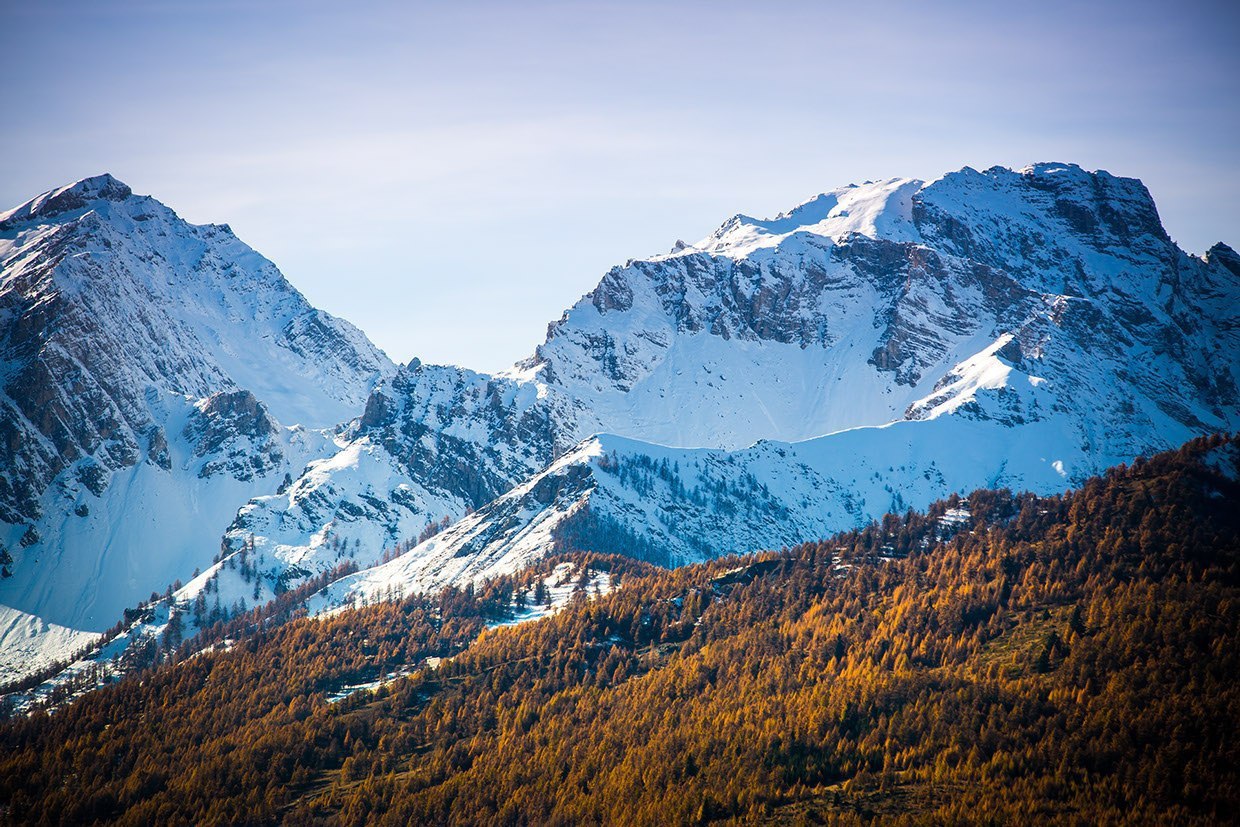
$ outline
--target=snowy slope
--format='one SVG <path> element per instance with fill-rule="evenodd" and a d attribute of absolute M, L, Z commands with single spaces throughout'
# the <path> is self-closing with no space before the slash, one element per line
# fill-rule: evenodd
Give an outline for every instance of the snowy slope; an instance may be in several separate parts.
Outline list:
<path fill-rule="evenodd" d="M 225 225 L 189 225 L 167 207 L 104 174 L 49 192 L 0 215 L 0 431 L 0 545 L 12 560 L 0 582 L 0 605 L 60 627 L 97 632 L 115 623 L 122 609 L 209 563 L 241 502 L 274 490 L 286 474 L 298 474 L 309 460 L 335 448 L 331 436 L 318 430 L 357 416 L 374 384 L 395 368 L 355 327 L 312 308 L 269 262 L 237 239 Z M 33 621 L 0 626 L 0 651 L 30 651 L 42 634 L 57 653 L 65 649 Z"/>
<path fill-rule="evenodd" d="M 361 415 L 339 436 L 336 454 L 310 463 L 300 477 L 278 494 L 258 497 L 241 508 L 223 540 L 224 549 L 233 553 L 249 543 L 274 564 L 264 572 L 269 582 L 314 575 L 333 568 L 341 561 L 340 547 L 363 566 L 375 562 L 381 553 L 413 539 L 433 524 L 458 518 L 496 498 L 536 472 L 576 442 L 575 423 L 583 417 L 580 404 L 546 392 L 535 384 L 479 374 L 462 368 L 422 365 L 415 360 L 375 390 Z"/>
<path fill-rule="evenodd" d="M 591 428 L 666 444 L 740 448 L 762 438 L 801 440 L 847 428 L 898 420 L 957 364 L 1043 315 L 1049 304 L 1081 298 L 1098 309 L 1117 350 L 1146 349 L 1173 373 L 1181 373 L 1212 413 L 1200 422 L 1226 417 L 1215 382 L 1235 376 L 1236 342 L 1225 321 L 1234 317 L 1235 278 L 1225 267 L 1206 265 L 1176 248 L 1160 225 L 1154 203 L 1140 182 L 1060 164 L 1038 164 L 1020 171 L 963 169 L 930 183 L 896 180 L 836 190 L 768 222 L 737 215 L 702 242 L 610 271 L 594 291 L 565 314 L 520 373 L 585 401 L 596 416 Z"/>
<path fill-rule="evenodd" d="M 997 484 L 1053 492 L 1117 462 L 1179 444 L 1195 434 L 1240 428 L 1240 257 L 1223 244 L 1195 257 L 1175 247 L 1142 183 L 1061 163 L 1019 169 L 960 170 L 930 182 L 894 178 L 826 192 L 771 220 L 736 215 L 703 241 L 615 268 L 555 323 L 533 356 L 497 377 L 416 361 L 394 370 L 350 328 L 310 309 L 268 264 L 221 228 L 195 228 L 108 178 L 42 197 L 3 218 L 5 343 L 4 380 L 31 375 L 32 352 L 50 377 L 83 376 L 71 394 L 57 380 L 19 381 L 26 408 L 1 399 L 11 421 L 35 436 L 13 459 L 0 499 L 17 516 L 3 541 L 16 550 L 31 525 L 45 546 L 114 549 L 52 576 L 0 584 L 0 604 L 15 592 L 67 611 L 49 619 L 69 627 L 97 577 L 106 590 L 133 591 L 132 573 L 188 581 L 177 601 L 254 602 L 352 559 L 366 567 L 397 546 L 413 549 L 329 587 L 315 608 L 467 581 L 523 566 L 556 546 L 625 552 L 666 564 L 810 539 L 949 494 Z M 115 372 L 74 351 L 64 367 L 45 366 L 76 341 L 101 341 L 125 356 Z M 109 322 L 96 330 L 69 311 L 87 302 Z M 100 271 L 120 286 L 93 300 Z M 435 537 L 408 543 L 445 519 L 458 521 Z M 66 412 L 41 419 L 29 412 L 50 402 Z M 345 423 L 328 433 L 282 425 Z M 74 332 L 44 347 L 42 330 Z M 197 285 L 188 293 L 167 290 L 169 282 Z M 204 565 L 222 545 L 224 563 Z"/>
<path fill-rule="evenodd" d="M 792 545 L 865 524 L 888 513 L 921 508 L 950 494 L 1002 487 L 1048 494 L 1063 491 L 1110 466 L 1133 459 L 1132 446 L 1117 437 L 1093 447 L 1094 430 L 1061 411 L 1046 380 L 1024 373 L 998 355 L 1012 340 L 1007 337 L 960 367 L 948 389 L 950 401 L 917 406 L 931 415 L 875 427 L 860 427 L 797 443 L 766 441 L 738 451 L 670 448 L 609 435 L 590 438 L 536 476 L 392 562 L 345 578 L 330 589 L 328 603 L 351 603 L 433 589 L 519 570 L 557 548 L 623 553 L 663 565 L 677 565 L 722 555 Z M 1191 438 L 1194 429 L 1162 419 L 1158 436 L 1172 446 Z"/>
<path fill-rule="evenodd" d="M 764 442 L 740 451 L 670 448 L 610 435 L 594 436 L 531 479 L 393 561 L 344 578 L 327 590 L 323 606 L 360 602 L 439 588 L 521 570 L 557 547 L 626 554 L 664 565 L 679 565 L 717 556 L 791 545 L 865 523 L 882 513 L 922 507 L 951 493 L 973 488 L 979 466 L 992 469 L 984 484 L 1052 491 L 1068 488 L 1068 480 L 1058 470 L 1065 462 L 1083 467 L 1079 456 L 1062 457 L 1010 441 L 1006 427 L 992 422 L 942 419 L 854 429 L 800 443 Z M 960 440 L 965 449 L 945 455 L 928 447 L 941 439 Z M 1037 430 L 1051 437 L 1049 426 Z"/>
<path fill-rule="evenodd" d="M 391 564 L 353 576 L 339 594 L 425 588 L 511 569 L 546 552 L 552 544 L 632 552 L 664 563 L 806 539 L 950 493 L 1004 484 L 1049 494 L 1112 464 L 1179 444 L 1193 435 L 1240 427 L 1240 266 L 1224 244 L 1197 258 L 1178 249 L 1162 229 L 1153 201 L 1140 182 L 1058 163 L 1020 169 L 961 170 L 929 183 L 894 179 L 825 193 L 772 220 L 735 216 L 705 240 L 614 269 L 555 325 L 533 357 L 501 377 L 458 380 L 438 374 L 434 406 L 384 402 L 403 411 L 405 434 L 449 423 L 464 444 L 551 463 L 537 478 L 521 481 L 522 463 L 491 478 L 512 480 L 513 490 Z M 619 467 L 643 468 L 653 461 L 679 463 L 688 479 L 653 482 L 638 472 L 618 479 L 598 457 L 614 454 Z M 379 438 L 397 456 L 417 456 L 408 441 Z M 422 389 L 433 369 L 421 368 L 407 387 Z M 718 500 L 685 494 L 696 490 L 733 492 Z M 389 386 L 380 391 L 398 399 L 420 395 Z M 710 448 L 669 453 L 658 445 Z M 478 383 L 504 393 L 477 394 Z M 566 454 L 561 445 L 588 440 Z"/>

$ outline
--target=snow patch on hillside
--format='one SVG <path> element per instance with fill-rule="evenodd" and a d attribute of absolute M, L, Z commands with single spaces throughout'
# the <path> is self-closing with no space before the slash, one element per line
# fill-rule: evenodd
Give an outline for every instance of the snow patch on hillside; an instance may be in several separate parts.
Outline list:
<path fill-rule="evenodd" d="M 608 594 L 614 589 L 609 571 L 592 571 L 583 583 L 578 566 L 571 562 L 564 562 L 556 565 L 552 572 L 542 580 L 547 595 L 545 602 L 533 602 L 532 594 L 522 593 L 520 602 L 514 605 L 511 617 L 488 624 L 488 628 L 502 628 L 534 621 L 556 614 L 570 605 L 575 594 L 580 594 L 592 598 Z"/>
<path fill-rule="evenodd" d="M 94 644 L 100 638 L 98 633 L 69 628 L 7 606 L 0 606 L 0 683 L 45 669 L 55 663 L 69 661 L 81 650 Z"/>

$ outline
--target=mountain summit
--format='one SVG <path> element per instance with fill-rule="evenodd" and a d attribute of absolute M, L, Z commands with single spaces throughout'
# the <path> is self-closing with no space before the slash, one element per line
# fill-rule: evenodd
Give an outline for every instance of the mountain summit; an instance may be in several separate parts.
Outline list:
<path fill-rule="evenodd" d="M 49 219 L 69 211 L 83 208 L 95 201 L 105 201 L 121 202 L 133 195 L 130 187 L 107 173 L 83 179 L 64 187 L 44 193 L 17 207 L 0 214 L 0 230 L 15 229 L 22 224 L 39 219 Z"/>
<path fill-rule="evenodd" d="M 44 625 L 99 631 L 113 624 L 127 606 L 209 561 L 240 502 L 271 489 L 327 445 L 329 438 L 304 429 L 328 427 L 355 416 L 375 383 L 395 368 L 355 327 L 311 307 L 270 262 L 239 241 L 225 225 L 189 225 L 167 207 L 105 174 L 50 191 L 0 215 L 0 452 L 0 542 L 11 561 L 0 581 L 0 652 Z"/>

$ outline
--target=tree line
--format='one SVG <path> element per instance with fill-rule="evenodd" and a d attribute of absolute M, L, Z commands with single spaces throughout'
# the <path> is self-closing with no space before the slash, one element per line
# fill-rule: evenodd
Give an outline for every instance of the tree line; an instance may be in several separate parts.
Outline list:
<path fill-rule="evenodd" d="M 567 824 L 760 823 L 1220 823 L 1240 812 L 1236 721 L 1240 719 L 1240 523 L 1237 442 L 1216 436 L 1111 471 L 1064 496 L 1045 498 L 989 490 L 968 495 L 968 520 L 945 518 L 958 499 L 780 552 L 665 570 L 613 556 L 568 553 L 535 570 L 470 588 L 245 631 L 227 651 L 207 652 L 92 694 L 51 715 L 38 714 L 0 726 L 0 816 L 9 823 Z M 536 623 L 488 630 L 562 561 L 613 573 L 621 587 L 591 600 L 581 591 L 567 610 Z M 326 694 L 396 664 L 424 664 L 403 680 L 329 704 Z"/>

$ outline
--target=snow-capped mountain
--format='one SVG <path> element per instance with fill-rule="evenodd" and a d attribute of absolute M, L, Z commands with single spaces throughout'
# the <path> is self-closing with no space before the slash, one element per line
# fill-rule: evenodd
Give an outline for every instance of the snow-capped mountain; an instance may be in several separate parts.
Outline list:
<path fill-rule="evenodd" d="M 1203 408 L 1202 423 L 1228 418 L 1228 379 L 1236 370 L 1236 343 L 1226 322 L 1235 318 L 1234 274 L 1191 257 L 1176 248 L 1162 228 L 1153 201 L 1141 182 L 1061 164 L 1039 164 L 1017 172 L 997 167 L 982 173 L 967 168 L 928 184 L 898 179 L 828 192 L 770 221 L 735 216 L 702 242 L 614 270 L 557 324 L 526 367 L 526 375 L 588 403 L 601 430 L 670 445 L 742 447 L 764 438 L 801 440 L 848 428 L 905 418 L 959 365 L 1008 334 L 1021 333 L 1023 345 L 1036 350 L 1034 330 L 1050 317 L 1102 315 L 1073 329 L 1078 345 L 1154 355 L 1185 389 L 1148 393 L 1155 401 L 1186 397 Z"/>
<path fill-rule="evenodd" d="M 960 170 L 931 182 L 897 179 L 834 189 L 770 220 L 736 215 L 704 240 L 615 268 L 555 323 L 531 357 L 498 376 L 417 362 L 393 369 L 355 330 L 308 307 L 271 266 L 221 228 L 193 227 L 107 177 L 44 196 L 2 218 L 5 326 L 6 417 L 32 435 L 6 464 L 10 548 L 33 529 L 36 541 L 14 555 L 27 573 L 0 584 L 0 603 L 17 593 L 45 619 L 78 629 L 93 588 L 124 592 L 137 569 L 159 583 L 188 580 L 174 601 L 187 606 L 209 593 L 260 601 L 350 559 L 367 566 L 398 544 L 413 550 L 333 584 L 313 602 L 316 609 L 470 580 L 519 567 L 557 547 L 618 551 L 667 564 L 811 539 L 952 493 L 1003 485 L 1050 493 L 1134 456 L 1178 445 L 1193 435 L 1240 428 L 1240 257 L 1221 243 L 1201 257 L 1186 254 L 1167 235 L 1142 183 L 1059 163 L 1020 169 Z M 187 563 L 221 548 L 225 559 L 191 579 Z M 89 398 L 98 385 L 101 400 L 41 418 L 33 414 Z M 42 369 L 48 393 L 10 379 Z M 73 571 L 27 565 L 35 555 L 61 558 Z M 60 420 L 94 437 L 57 438 Z M 72 630 L 48 625 L 46 639 L 73 639 Z M 20 614 L 10 629 L 35 622 Z"/>
<path fill-rule="evenodd" d="M 357 416 L 375 383 L 395 368 L 355 327 L 311 307 L 272 264 L 243 243 L 224 225 L 191 226 L 163 204 L 104 174 L 46 193 L 0 215 L 0 469 L 0 543 L 7 561 L 0 585 L 0 670 L 32 666 L 116 622 L 123 608 L 210 563 L 239 505 L 257 494 L 273 491 L 285 476 L 299 473 L 308 460 L 334 450 L 333 435 L 320 430 Z M 52 637 L 64 645 L 43 646 Z"/>
<path fill-rule="evenodd" d="M 246 507 L 228 536 L 234 550 L 256 535 L 258 544 L 314 572 L 334 565 L 328 534 L 349 542 L 394 544 L 425 526 L 424 492 L 454 500 L 453 517 L 485 505 L 593 434 L 611 433 L 667 445 L 739 448 L 764 438 L 805 439 L 845 428 L 899 420 L 910 405 L 926 396 L 939 376 L 992 341 L 997 332 L 1030 317 L 1039 305 L 1038 296 L 986 268 L 931 256 L 911 243 L 874 239 L 857 234 L 896 222 L 903 238 L 911 232 L 906 219 L 882 217 L 883 207 L 907 215 L 914 182 L 896 181 L 837 190 L 769 223 L 737 216 L 700 245 L 614 269 L 554 325 L 533 356 L 498 377 L 414 362 L 375 391 L 353 436 L 361 443 L 333 462 L 355 477 L 405 478 L 415 497 L 393 488 L 394 496 L 369 484 L 355 495 L 318 469 L 280 496 L 263 498 Z M 920 336 L 915 365 L 885 354 L 908 336 Z M 918 370 L 928 371 L 920 383 L 901 384 Z M 825 217 L 842 203 L 846 218 Z M 376 539 L 375 525 L 386 526 L 387 533 Z M 805 220 L 818 232 L 797 230 Z"/>
<path fill-rule="evenodd" d="M 355 436 L 383 465 L 440 490 L 453 490 L 475 513 L 379 572 L 355 575 L 354 582 L 429 586 L 509 568 L 558 542 L 603 550 L 628 550 L 669 562 L 808 539 L 953 492 L 1000 484 L 1050 493 L 1119 462 L 1240 424 L 1240 268 L 1231 249 L 1219 244 L 1203 257 L 1188 256 L 1169 239 L 1142 183 L 1059 163 L 1020 169 L 964 170 L 928 183 L 897 179 L 829 191 L 770 221 L 737 215 L 701 242 L 614 269 L 554 325 L 533 356 L 499 377 L 414 364 L 375 391 Z M 248 536 L 301 555 L 320 525 L 295 503 L 264 501 L 244 513 L 229 538 L 235 548 Z M 397 499 L 372 488 L 365 499 L 343 496 L 334 525 L 357 535 Z M 608 468 L 649 468 L 659 473 L 612 474 Z M 330 476 L 317 475 L 304 489 L 322 490 Z M 662 445 L 712 449 L 670 452 Z"/>

